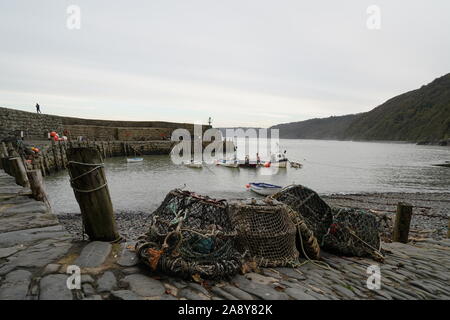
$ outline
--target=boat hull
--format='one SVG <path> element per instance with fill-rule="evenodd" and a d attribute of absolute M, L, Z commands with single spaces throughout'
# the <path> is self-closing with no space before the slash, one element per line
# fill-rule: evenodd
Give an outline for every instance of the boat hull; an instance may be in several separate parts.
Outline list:
<path fill-rule="evenodd" d="M 271 162 L 271 166 L 281 168 L 287 168 L 287 161 L 288 160 L 284 161 Z"/>
<path fill-rule="evenodd" d="M 237 168 L 239 167 L 239 163 L 227 163 L 219 162 L 218 165 L 221 166 L 232 168 Z"/>
<path fill-rule="evenodd" d="M 202 163 L 198 163 L 194 162 L 195 163 L 184 163 L 185 166 L 191 168 L 198 168 L 196 169 L 202 168 Z"/>
<path fill-rule="evenodd" d="M 265 187 L 264 184 L 250 183 L 249 186 L 250 186 L 249 189 L 254 192 L 260 195 L 267 196 L 272 195 L 282 190 L 282 187 L 280 186 L 271 185 L 265 184 Z"/>
<path fill-rule="evenodd" d="M 141 158 L 127 158 L 127 162 L 130 163 L 134 163 L 141 162 L 145 159 Z"/>

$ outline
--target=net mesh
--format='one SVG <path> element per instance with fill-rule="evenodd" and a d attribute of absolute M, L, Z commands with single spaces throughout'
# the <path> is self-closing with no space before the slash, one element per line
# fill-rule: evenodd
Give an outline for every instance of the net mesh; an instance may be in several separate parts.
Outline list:
<path fill-rule="evenodd" d="M 344 255 L 364 257 L 369 256 L 377 260 L 383 260 L 383 256 L 381 252 L 380 244 L 379 223 L 376 216 L 365 210 L 349 208 L 332 208 L 333 222 L 330 227 L 323 240 L 323 248 L 328 251 Z"/>
<path fill-rule="evenodd" d="M 287 209 L 292 222 L 293 222 L 297 229 L 296 241 L 296 245 L 300 255 L 307 259 L 318 260 L 320 257 L 320 247 L 318 241 L 313 232 L 307 225 L 303 217 L 299 213 L 295 211 L 291 208 L 289 206 L 285 205 Z"/>
<path fill-rule="evenodd" d="M 271 198 L 282 202 L 286 204 L 299 214 L 304 220 L 307 226 L 313 233 L 317 240 L 321 243 L 323 238 L 332 222 L 332 216 L 331 209 L 320 197 L 315 191 L 301 185 L 292 185 L 271 196 Z"/>
<path fill-rule="evenodd" d="M 217 200 L 201 196 L 191 192 L 176 189 L 171 191 L 160 206 L 151 216 L 152 221 L 148 232 L 137 240 L 136 251 L 140 259 L 154 270 L 188 279 L 198 276 L 204 279 L 218 279 L 230 277 L 237 273 L 242 264 L 242 255 L 234 248 L 233 244 L 236 233 L 233 229 L 227 213 L 227 205 L 225 200 Z"/>
<path fill-rule="evenodd" d="M 298 261 L 299 253 L 296 247 L 295 242 L 297 230 L 291 218 L 287 206 L 277 201 L 248 199 L 250 200 L 234 200 L 229 202 L 229 211 L 231 220 L 237 231 L 236 243 L 236 247 L 240 252 L 245 253 L 248 259 L 254 261 L 260 266 L 265 267 L 288 266 L 294 266 L 298 265 Z"/>

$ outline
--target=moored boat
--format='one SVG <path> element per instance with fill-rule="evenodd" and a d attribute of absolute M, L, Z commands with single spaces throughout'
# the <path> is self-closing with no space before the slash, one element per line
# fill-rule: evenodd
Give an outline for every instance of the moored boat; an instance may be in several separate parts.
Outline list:
<path fill-rule="evenodd" d="M 239 162 L 235 160 L 228 161 L 224 160 L 220 161 L 218 161 L 217 164 L 218 165 L 231 168 L 238 168 L 239 166 Z"/>
<path fill-rule="evenodd" d="M 258 194 L 266 196 L 268 195 L 272 195 L 282 190 L 284 188 L 283 187 L 276 185 L 265 183 L 258 183 L 252 182 L 247 185 L 248 189 Z"/>
<path fill-rule="evenodd" d="M 287 166 L 288 160 L 285 155 L 285 153 L 278 153 L 280 152 L 271 155 L 270 163 L 271 161 L 271 166 L 273 166 L 281 168 L 286 168 Z"/>
<path fill-rule="evenodd" d="M 202 162 L 198 161 L 186 161 L 188 162 L 183 162 L 184 165 L 191 168 L 202 168 L 203 165 Z"/>
<path fill-rule="evenodd" d="M 135 157 L 133 158 L 127 158 L 127 162 L 130 163 L 142 162 L 144 159 L 145 158 Z"/>

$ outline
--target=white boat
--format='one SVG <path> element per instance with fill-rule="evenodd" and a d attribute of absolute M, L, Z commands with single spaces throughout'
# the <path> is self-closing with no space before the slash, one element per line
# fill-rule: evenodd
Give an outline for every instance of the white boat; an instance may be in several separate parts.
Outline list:
<path fill-rule="evenodd" d="M 271 155 L 270 164 L 271 162 L 270 166 L 272 166 L 282 168 L 286 168 L 287 166 L 288 160 L 285 155 L 284 153 L 276 153 Z"/>
<path fill-rule="evenodd" d="M 228 161 L 224 160 L 220 161 L 218 161 L 217 164 L 218 165 L 226 167 L 234 168 L 238 168 L 239 166 L 239 162 L 235 160 Z"/>
<path fill-rule="evenodd" d="M 136 157 L 134 158 L 127 158 L 127 162 L 130 163 L 141 162 L 145 159 Z"/>
<path fill-rule="evenodd" d="M 183 164 L 188 167 L 193 168 L 202 168 L 203 165 L 202 162 L 198 161 L 187 161 L 189 162 L 184 162 Z"/>
<path fill-rule="evenodd" d="M 250 190 L 258 194 L 266 196 L 275 194 L 283 189 L 283 187 L 271 184 L 265 183 L 256 183 L 252 182 L 254 183 L 250 183 L 247 185 Z"/>

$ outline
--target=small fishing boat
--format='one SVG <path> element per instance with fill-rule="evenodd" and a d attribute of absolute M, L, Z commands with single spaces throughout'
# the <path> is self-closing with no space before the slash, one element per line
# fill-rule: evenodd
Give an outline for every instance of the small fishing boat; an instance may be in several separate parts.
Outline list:
<path fill-rule="evenodd" d="M 277 152 L 279 153 L 272 154 L 271 156 L 270 163 L 271 161 L 271 166 L 273 166 L 281 168 L 286 168 L 287 166 L 288 160 L 285 155 L 285 153 L 283 153 Z"/>
<path fill-rule="evenodd" d="M 283 187 L 271 184 L 265 183 L 256 183 L 252 182 L 247 185 L 247 188 L 256 193 L 265 196 L 272 195 L 280 191 Z"/>
<path fill-rule="evenodd" d="M 222 161 L 219 161 L 215 164 L 222 166 L 232 168 L 238 168 L 239 166 L 239 162 L 235 160 L 228 161 L 224 160 L 220 160 Z"/>
<path fill-rule="evenodd" d="M 203 165 L 202 162 L 198 161 L 186 161 L 188 162 L 184 162 L 183 164 L 188 167 L 193 168 L 202 168 Z"/>
<path fill-rule="evenodd" d="M 302 168 L 302 164 L 298 162 L 295 162 L 289 161 L 290 165 L 291 168 L 298 169 Z"/>
<path fill-rule="evenodd" d="M 133 158 L 127 158 L 127 162 L 130 163 L 142 162 L 144 159 L 145 158 L 135 157 Z"/>

